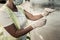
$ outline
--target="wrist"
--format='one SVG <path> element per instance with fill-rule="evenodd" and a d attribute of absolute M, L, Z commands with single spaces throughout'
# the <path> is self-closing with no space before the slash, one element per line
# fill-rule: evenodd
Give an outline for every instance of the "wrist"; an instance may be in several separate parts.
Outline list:
<path fill-rule="evenodd" d="M 32 25 L 31 26 L 34 30 L 36 27 Z"/>
<path fill-rule="evenodd" d="M 44 10 L 41 15 L 44 16 L 46 16 L 50 13 L 48 11 Z"/>
<path fill-rule="evenodd" d="M 24 27 L 24 29 L 29 28 L 34 29 L 31 25 L 27 25 L 29 26 Z"/>

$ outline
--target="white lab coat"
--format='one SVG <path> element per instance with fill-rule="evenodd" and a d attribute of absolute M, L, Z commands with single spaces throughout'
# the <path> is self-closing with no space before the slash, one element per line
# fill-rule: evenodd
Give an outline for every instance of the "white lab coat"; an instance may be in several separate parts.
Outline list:
<path fill-rule="evenodd" d="M 4 5 L 4 6 L 0 8 L 0 24 L 3 26 L 0 26 L 0 29 L 2 34 L 0 36 L 0 40 L 15 40 L 19 39 L 20 40 L 20 38 L 15 38 L 10 35 L 4 28 L 5 27 L 10 25 L 13 24 L 13 21 L 11 20 L 9 15 L 6 9 L 6 5 Z M 14 12 L 16 15 L 20 23 L 20 27 L 22 28 L 25 27 L 27 20 L 24 14 L 19 12 L 19 9 L 18 12 Z M 22 35 L 21 40 L 25 40 L 26 38 L 25 37 L 27 36 L 23 36 Z"/>

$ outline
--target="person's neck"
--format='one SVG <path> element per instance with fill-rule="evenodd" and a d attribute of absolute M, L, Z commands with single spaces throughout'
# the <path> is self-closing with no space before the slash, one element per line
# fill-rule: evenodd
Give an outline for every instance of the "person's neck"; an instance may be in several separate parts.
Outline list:
<path fill-rule="evenodd" d="M 7 6 L 13 11 L 18 11 L 16 5 L 13 4 L 13 2 L 7 2 Z"/>

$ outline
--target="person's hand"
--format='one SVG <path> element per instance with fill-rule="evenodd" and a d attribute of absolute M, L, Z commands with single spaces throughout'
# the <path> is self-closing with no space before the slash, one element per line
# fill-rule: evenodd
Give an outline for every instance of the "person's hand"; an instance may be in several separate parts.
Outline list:
<path fill-rule="evenodd" d="M 41 19 L 31 24 L 32 27 L 34 28 L 41 27 L 45 25 L 47 20 L 45 19 Z"/>
<path fill-rule="evenodd" d="M 42 13 L 43 16 L 46 16 L 55 11 L 54 9 L 49 8 L 45 8 L 43 12 Z"/>
<path fill-rule="evenodd" d="M 46 11 L 50 13 L 54 12 L 56 10 L 49 8 L 45 8 L 45 12 Z"/>

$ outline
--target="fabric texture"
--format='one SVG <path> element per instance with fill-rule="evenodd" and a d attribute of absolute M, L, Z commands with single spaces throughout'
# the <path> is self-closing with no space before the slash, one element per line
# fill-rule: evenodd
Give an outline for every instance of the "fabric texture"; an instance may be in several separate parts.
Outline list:
<path fill-rule="evenodd" d="M 13 22 L 10 17 L 6 10 L 6 5 L 5 5 L 1 8 L 0 9 L 0 14 L 1 18 L 0 16 L 0 22 L 2 26 L 0 26 L 1 31 L 4 31 L 0 33 L 2 33 L 0 36 L 0 40 L 18 40 L 18 39 L 20 40 L 22 37 L 22 40 L 24 36 L 23 35 L 20 39 L 18 38 L 16 38 L 12 37 L 3 27 L 9 26 L 9 25 L 13 24 Z M 21 13 L 19 11 L 14 14 L 16 14 L 18 19 L 19 19 L 20 25 L 21 28 L 25 27 L 27 19 L 26 21 L 26 19 L 25 15 Z M 27 38 L 23 39 L 25 40 Z M 20 10 L 19 8 L 18 10 Z M 26 37 L 26 36 L 25 35 L 25 37 Z"/>

